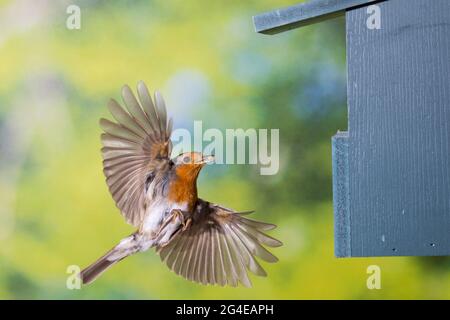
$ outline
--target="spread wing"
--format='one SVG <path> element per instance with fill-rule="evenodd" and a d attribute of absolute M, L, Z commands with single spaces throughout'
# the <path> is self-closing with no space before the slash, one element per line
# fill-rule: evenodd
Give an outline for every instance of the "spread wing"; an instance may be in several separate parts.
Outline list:
<path fill-rule="evenodd" d="M 268 262 L 275 262 L 279 260 L 263 246 L 274 247 L 282 246 L 281 242 L 263 233 L 276 227 L 276 225 L 260 222 L 243 216 L 252 212 L 241 213 L 199 200 L 199 205 L 192 218 L 192 223 L 189 228 L 175 235 L 167 245 L 156 248 L 161 258 L 171 270 L 185 278 L 199 283 L 237 286 L 239 282 L 250 288 L 251 284 L 247 273 L 247 269 L 259 276 L 266 276 L 266 273 L 255 257 L 259 258 Z"/>
<path fill-rule="evenodd" d="M 104 172 L 109 190 L 117 206 L 128 223 L 137 227 L 144 217 L 145 209 L 145 196 L 146 181 L 154 176 L 154 172 L 165 161 L 169 161 L 171 149 L 170 135 L 172 128 L 172 120 L 167 121 L 167 115 L 164 100 L 159 93 L 155 91 L 155 105 L 145 85 L 141 80 L 137 87 L 140 104 L 128 86 L 124 86 L 122 90 L 122 96 L 126 109 L 120 106 L 118 102 L 113 99 L 108 102 L 108 107 L 116 122 L 105 119 L 100 119 L 100 124 L 105 133 L 101 134 L 103 163 Z"/>

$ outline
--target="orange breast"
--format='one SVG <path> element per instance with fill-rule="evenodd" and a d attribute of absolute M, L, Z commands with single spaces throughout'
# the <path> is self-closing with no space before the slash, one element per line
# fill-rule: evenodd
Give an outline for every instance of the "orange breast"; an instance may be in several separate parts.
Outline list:
<path fill-rule="evenodd" d="M 196 182 L 200 168 L 193 167 L 192 165 L 187 165 L 185 166 L 181 166 L 176 169 L 176 177 L 172 181 L 169 187 L 169 192 L 168 197 L 170 201 L 174 202 L 183 203 L 187 203 L 189 210 L 193 209 L 198 198 Z"/>

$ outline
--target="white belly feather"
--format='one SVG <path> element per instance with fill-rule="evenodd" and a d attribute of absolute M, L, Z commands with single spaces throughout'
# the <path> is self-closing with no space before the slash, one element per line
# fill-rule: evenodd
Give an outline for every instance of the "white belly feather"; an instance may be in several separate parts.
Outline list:
<path fill-rule="evenodd" d="M 165 199 L 162 200 L 153 202 L 151 206 L 148 207 L 145 217 L 140 230 L 142 233 L 147 235 L 145 244 L 142 244 L 145 250 L 154 245 L 166 243 L 177 229 L 180 225 L 181 221 L 177 220 L 167 225 L 164 230 L 160 230 L 163 223 L 174 209 L 178 209 L 185 212 L 188 208 L 187 203 L 170 203 Z"/>

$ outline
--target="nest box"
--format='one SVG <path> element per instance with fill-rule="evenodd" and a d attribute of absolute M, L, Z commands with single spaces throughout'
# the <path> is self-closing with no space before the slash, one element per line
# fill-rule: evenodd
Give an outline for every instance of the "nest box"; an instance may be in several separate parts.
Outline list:
<path fill-rule="evenodd" d="M 313 0 L 304 3 L 255 16 L 254 23 L 257 33 L 274 34 L 345 14 L 346 26 L 348 126 L 347 131 L 339 131 L 332 139 L 333 173 L 333 194 L 335 225 L 335 254 L 339 257 L 374 256 L 417 256 L 450 254 L 450 0 L 399 0 L 377 1 L 347 0 Z"/>

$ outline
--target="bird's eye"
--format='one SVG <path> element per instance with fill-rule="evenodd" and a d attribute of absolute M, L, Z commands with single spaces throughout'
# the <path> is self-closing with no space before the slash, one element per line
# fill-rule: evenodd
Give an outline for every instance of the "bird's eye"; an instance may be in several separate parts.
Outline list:
<path fill-rule="evenodd" d="M 187 156 L 183 158 L 183 162 L 186 163 L 190 163 L 191 162 L 191 158 L 188 156 Z"/>

